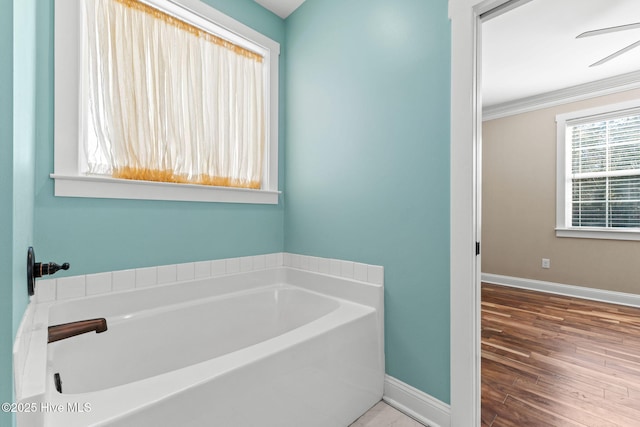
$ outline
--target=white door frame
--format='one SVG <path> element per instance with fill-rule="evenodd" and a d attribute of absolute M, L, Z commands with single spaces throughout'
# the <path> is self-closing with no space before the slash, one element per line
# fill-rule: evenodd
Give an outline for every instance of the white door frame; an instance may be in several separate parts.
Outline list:
<path fill-rule="evenodd" d="M 482 119 L 480 92 L 480 54 L 481 48 L 480 15 L 505 4 L 511 0 L 449 0 L 449 16 L 451 20 L 451 209 L 451 269 L 450 273 L 451 333 L 451 427 L 475 427 L 480 425 L 480 360 L 480 257 L 476 256 L 475 247 L 480 238 L 481 129 Z"/>

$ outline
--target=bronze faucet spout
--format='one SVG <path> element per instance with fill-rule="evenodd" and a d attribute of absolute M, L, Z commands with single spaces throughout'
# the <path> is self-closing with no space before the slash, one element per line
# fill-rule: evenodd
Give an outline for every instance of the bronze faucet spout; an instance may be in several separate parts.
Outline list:
<path fill-rule="evenodd" d="M 50 343 L 72 337 L 78 335 L 93 331 L 100 333 L 107 330 L 107 323 L 105 318 L 92 319 L 79 321 L 57 325 L 51 326 L 48 327 L 48 343 Z"/>

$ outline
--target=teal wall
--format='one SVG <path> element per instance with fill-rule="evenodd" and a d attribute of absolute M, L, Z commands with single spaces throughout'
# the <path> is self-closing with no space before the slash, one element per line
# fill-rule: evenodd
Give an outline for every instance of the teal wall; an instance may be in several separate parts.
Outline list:
<path fill-rule="evenodd" d="M 13 0 L 0 0 L 0 63 L 0 261 L 0 403 L 12 401 L 12 370 L 13 312 L 12 308 L 13 300 L 12 275 L 13 262 L 13 146 Z M 0 427 L 10 426 L 12 417 L 9 413 L 0 412 Z"/>
<path fill-rule="evenodd" d="M 0 402 L 13 402 L 12 359 L 12 343 L 28 301 L 26 286 L 26 252 L 33 239 L 34 221 L 34 164 L 36 107 L 35 102 L 35 36 L 36 32 L 35 9 L 35 0 L 23 0 L 16 2 L 9 0 L 1 0 L 0 7 L 3 11 L 0 21 L 1 30 L 0 41 L 0 153 L 0 261 L 0 276 L 2 280 L 0 287 Z M 0 412 L 0 426 L 11 426 L 14 422 L 14 416 L 10 413 Z"/>
<path fill-rule="evenodd" d="M 36 0 L 19 0 L 14 3 L 14 103 L 13 182 L 13 284 L 13 334 L 16 332 L 28 302 L 26 264 L 27 248 L 33 244 L 34 220 L 34 177 L 36 134 L 36 33 Z"/>
<path fill-rule="evenodd" d="M 286 20 L 287 40 L 287 92 L 285 250 L 289 252 L 378 264 L 385 266 L 385 308 L 386 370 L 388 374 L 446 402 L 450 400 L 449 357 L 449 161 L 450 33 L 446 0 L 308 0 Z"/>
<path fill-rule="evenodd" d="M 176 202 L 62 198 L 54 196 L 53 180 L 48 175 L 53 172 L 53 1 L 38 2 L 38 105 L 42 107 L 38 114 L 38 131 L 35 184 L 35 248 L 38 259 L 71 263 L 71 268 L 66 274 L 73 275 L 122 269 L 283 251 L 284 241 L 284 210 L 282 202 L 278 206 Z M 206 0 L 210 5 L 277 41 L 284 51 L 285 32 L 283 21 L 251 0 Z M 281 126 L 284 130 L 284 84 L 280 93 Z M 280 162 L 284 163 L 284 139 L 280 138 Z M 282 172 L 278 181 L 285 182 Z M 284 69 L 284 56 L 280 64 Z"/>
<path fill-rule="evenodd" d="M 446 0 L 309 0 L 285 22 L 250 0 L 204 0 L 214 7 L 281 43 L 280 65 L 280 188 L 285 191 L 278 206 L 62 198 L 53 196 L 53 91 L 53 1 L 27 0 L 0 0 L 3 13 L 21 7 L 25 22 L 35 22 L 35 31 L 13 28 L 11 13 L 0 14 L 0 257 L 10 264 L 0 263 L 0 277 L 13 279 L 0 285 L 0 400 L 11 401 L 11 340 L 27 299 L 23 282 L 12 289 L 11 282 L 22 282 L 25 246 L 33 239 L 38 260 L 70 261 L 72 275 L 137 267 L 284 251 L 385 265 L 386 343 L 387 373 L 445 402 L 449 402 L 449 29 Z M 10 53 L 15 36 L 28 56 L 16 62 L 25 79 L 15 85 L 28 97 L 13 106 L 12 89 L 13 59 Z M 26 126 L 14 135 L 13 122 L 14 107 L 20 123 Z M 0 413 L 0 426 L 10 425 L 10 418 Z M 16 194 L 31 190 L 32 197 Z M 19 137 L 27 146 L 16 146 Z"/>

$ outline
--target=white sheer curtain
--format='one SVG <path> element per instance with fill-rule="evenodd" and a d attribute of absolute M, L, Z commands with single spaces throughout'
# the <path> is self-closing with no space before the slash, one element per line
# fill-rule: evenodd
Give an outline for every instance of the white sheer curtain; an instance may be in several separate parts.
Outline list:
<path fill-rule="evenodd" d="M 263 57 L 251 52 L 135 0 L 89 0 L 85 2 L 84 24 L 87 40 L 83 62 L 86 68 L 82 102 L 88 112 L 85 118 L 85 150 L 88 173 L 110 175 L 117 178 L 253 188 L 260 188 L 261 184 L 265 130 Z"/>

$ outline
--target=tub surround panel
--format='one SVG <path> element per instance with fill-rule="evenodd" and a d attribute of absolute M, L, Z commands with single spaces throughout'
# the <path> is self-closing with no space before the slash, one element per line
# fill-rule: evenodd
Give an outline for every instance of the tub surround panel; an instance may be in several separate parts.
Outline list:
<path fill-rule="evenodd" d="M 239 272 L 240 270 L 240 260 L 236 258 L 233 258 L 225 260 L 225 265 L 226 271 L 230 274 L 234 274 Z"/>
<path fill-rule="evenodd" d="M 40 303 L 42 302 L 53 301 L 57 299 L 57 283 L 56 279 L 36 279 L 35 292 L 34 296 L 35 302 Z"/>
<path fill-rule="evenodd" d="M 176 265 L 177 275 L 176 281 L 182 281 L 191 280 L 195 278 L 195 265 L 192 263 L 185 263 Z"/>
<path fill-rule="evenodd" d="M 158 275 L 157 273 L 158 267 L 150 267 L 144 268 L 136 269 L 136 275 L 135 284 L 136 288 L 146 287 L 158 284 Z"/>
<path fill-rule="evenodd" d="M 86 293 L 87 296 L 96 295 L 111 292 L 112 288 L 112 275 L 111 271 L 106 273 L 90 274 L 85 277 Z"/>
<path fill-rule="evenodd" d="M 86 296 L 86 276 L 70 276 L 57 279 L 57 285 L 56 287 L 57 291 L 56 295 L 56 299 L 62 299 L 77 298 L 81 297 Z"/>
<path fill-rule="evenodd" d="M 177 265 L 168 265 L 162 266 L 157 267 L 157 284 L 163 284 L 172 283 L 177 281 Z"/>
<path fill-rule="evenodd" d="M 195 278 L 199 278 L 208 277 L 211 275 L 211 261 L 200 261 L 202 262 L 197 262 L 194 264 Z"/>
<path fill-rule="evenodd" d="M 183 281 L 256 271 L 285 266 L 316 273 L 351 279 L 382 286 L 384 279 L 384 268 L 380 266 L 340 260 L 286 253 L 273 253 L 270 254 L 168 265 L 58 278 L 44 279 L 37 279 L 35 289 L 35 301 L 39 303 L 78 298 L 114 292 L 128 291 L 140 288 L 171 284 Z"/>
<path fill-rule="evenodd" d="M 114 292 L 121 291 L 131 290 L 135 288 L 135 282 L 136 274 L 135 270 L 121 270 L 112 272 L 112 288 Z M 36 294 L 37 296 L 37 289 Z"/>

